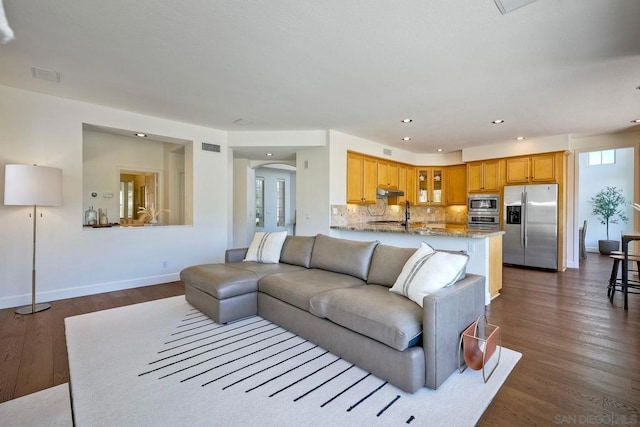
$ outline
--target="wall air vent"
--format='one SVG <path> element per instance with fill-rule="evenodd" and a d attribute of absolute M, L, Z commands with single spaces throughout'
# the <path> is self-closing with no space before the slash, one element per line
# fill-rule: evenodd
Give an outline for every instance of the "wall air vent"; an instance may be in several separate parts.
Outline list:
<path fill-rule="evenodd" d="M 203 141 L 202 145 L 202 149 L 203 151 L 220 152 L 220 145 L 215 144 L 205 143 Z"/>
<path fill-rule="evenodd" d="M 32 77 L 38 79 L 59 83 L 60 81 L 60 73 L 55 71 L 34 67 L 32 65 L 31 69 Z"/>
<path fill-rule="evenodd" d="M 526 5 L 535 1 L 536 0 L 494 0 L 496 5 L 502 14 L 506 14 L 521 7 Z"/>
<path fill-rule="evenodd" d="M 391 156 L 392 154 L 392 150 L 387 148 L 384 148 L 383 151 L 383 155 Z"/>

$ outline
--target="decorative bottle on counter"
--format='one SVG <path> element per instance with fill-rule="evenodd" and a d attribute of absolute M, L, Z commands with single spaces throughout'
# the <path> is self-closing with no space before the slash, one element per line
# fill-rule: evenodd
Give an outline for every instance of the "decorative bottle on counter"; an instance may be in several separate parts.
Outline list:
<path fill-rule="evenodd" d="M 108 225 L 108 220 L 107 209 L 99 209 L 99 224 L 102 225 Z"/>
<path fill-rule="evenodd" d="M 85 211 L 85 224 L 88 225 L 96 225 L 98 222 L 97 212 L 94 210 L 92 206 L 90 206 L 88 210 Z"/>

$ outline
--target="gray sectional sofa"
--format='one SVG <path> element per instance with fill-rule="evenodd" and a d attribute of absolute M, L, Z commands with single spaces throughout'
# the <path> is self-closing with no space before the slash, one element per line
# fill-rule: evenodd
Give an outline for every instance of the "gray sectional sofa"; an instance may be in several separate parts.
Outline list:
<path fill-rule="evenodd" d="M 364 242 L 333 238 L 320 234 L 314 237 L 288 235 L 282 247 L 279 264 L 243 262 L 247 249 L 233 249 L 226 252 L 225 263 L 192 266 L 181 271 L 181 278 L 185 285 L 185 297 L 189 303 L 221 324 L 257 314 L 309 340 L 367 371 L 412 394 L 424 386 L 436 389 L 457 369 L 457 356 L 460 333 L 484 312 L 484 298 L 485 280 L 483 276 L 468 274 L 454 284 L 423 298 L 423 308 L 409 299 L 389 291 L 407 261 L 416 250 L 411 248 L 400 248 L 372 242 Z"/>

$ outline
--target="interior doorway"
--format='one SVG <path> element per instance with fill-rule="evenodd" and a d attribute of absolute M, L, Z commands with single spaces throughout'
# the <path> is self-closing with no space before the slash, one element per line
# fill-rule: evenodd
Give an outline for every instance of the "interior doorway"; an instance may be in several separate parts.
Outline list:
<path fill-rule="evenodd" d="M 584 243 L 587 253 L 598 253 L 598 241 L 606 239 L 606 226 L 599 221 L 597 217 L 592 215 L 592 207 L 590 200 L 597 192 L 609 187 L 614 187 L 621 189 L 627 202 L 623 212 L 629 220 L 625 223 L 609 224 L 609 236 L 611 240 L 619 240 L 622 232 L 634 230 L 634 212 L 630 204 L 633 200 L 637 190 L 634 181 L 637 154 L 635 147 L 624 147 L 620 148 L 595 149 L 578 152 L 578 193 L 576 211 L 577 226 L 581 227 L 587 220 L 587 232 L 584 238 Z"/>
<path fill-rule="evenodd" d="M 286 231 L 292 236 L 295 230 L 296 186 L 296 168 L 289 165 L 281 164 L 268 164 L 255 168 L 255 184 L 253 193 L 255 217 L 255 231 L 271 232 L 276 231 Z"/>

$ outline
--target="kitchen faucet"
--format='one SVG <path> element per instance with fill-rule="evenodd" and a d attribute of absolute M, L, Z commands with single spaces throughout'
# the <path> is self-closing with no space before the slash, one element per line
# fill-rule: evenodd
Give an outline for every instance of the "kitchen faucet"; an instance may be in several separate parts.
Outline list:
<path fill-rule="evenodd" d="M 406 201 L 405 204 L 405 219 L 404 223 L 405 229 L 408 229 L 409 225 L 410 213 L 410 205 L 409 201 Z"/>

